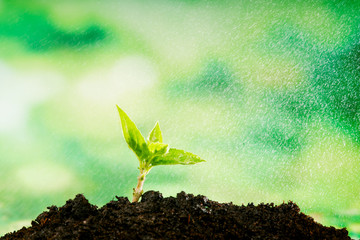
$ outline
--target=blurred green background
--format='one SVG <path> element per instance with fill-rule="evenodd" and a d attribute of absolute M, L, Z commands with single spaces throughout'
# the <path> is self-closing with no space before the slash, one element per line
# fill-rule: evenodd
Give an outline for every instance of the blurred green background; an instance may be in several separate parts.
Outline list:
<path fill-rule="evenodd" d="M 348 228 L 352 237 L 360 237 L 359 163 L 360 152 L 360 4 L 356 1 L 230 1 L 182 0 L 128 1 L 62 0 L 44 1 L 0 0 L 0 235 L 26 225 L 50 205 L 62 206 L 66 200 L 78 193 L 84 193 L 91 203 L 101 206 L 118 195 L 130 197 L 138 176 L 137 160 L 123 138 L 115 105 L 123 107 L 145 136 L 159 120 L 166 143 L 197 154 L 208 162 L 192 166 L 162 166 L 154 168 L 148 176 L 144 190 L 159 190 L 165 196 L 172 196 L 181 191 L 205 195 L 220 202 L 249 203 L 295 201 L 305 213 L 309 214 L 322 224 Z"/>

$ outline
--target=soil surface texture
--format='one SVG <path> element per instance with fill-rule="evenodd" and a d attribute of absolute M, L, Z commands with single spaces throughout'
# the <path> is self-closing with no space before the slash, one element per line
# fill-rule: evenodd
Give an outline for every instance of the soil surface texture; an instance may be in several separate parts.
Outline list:
<path fill-rule="evenodd" d="M 79 194 L 72 200 L 68 200 L 65 205 L 59 208 L 55 206 L 48 207 L 48 211 L 43 212 L 31 223 L 31 227 L 21 229 L 15 232 L 6 234 L 0 240 L 23 239 L 49 239 L 53 240 L 72 239 L 82 239 L 86 240 L 97 239 L 141 239 L 145 240 L 158 239 L 252 239 L 311 240 L 335 240 L 350 239 L 347 229 L 336 229 L 332 227 L 326 227 L 316 222 L 310 217 L 300 212 L 299 206 L 292 202 L 284 203 L 280 205 L 266 204 L 239 206 L 229 203 L 218 203 L 200 195 L 196 196 L 182 192 L 177 194 L 177 198 L 171 197 L 163 198 L 161 192 L 149 191 L 143 194 L 141 202 L 135 203 L 130 203 L 127 197 L 116 197 L 117 201 L 111 201 L 100 208 L 89 203 L 83 195 Z"/>

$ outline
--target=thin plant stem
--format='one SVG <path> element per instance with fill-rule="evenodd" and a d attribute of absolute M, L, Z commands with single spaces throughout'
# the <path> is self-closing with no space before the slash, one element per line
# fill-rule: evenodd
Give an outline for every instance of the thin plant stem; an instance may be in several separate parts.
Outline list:
<path fill-rule="evenodd" d="M 143 192 L 143 186 L 147 172 L 143 171 L 141 171 L 139 177 L 138 175 L 138 180 L 136 188 L 133 189 L 133 197 L 132 202 L 138 202 L 138 201 L 141 196 Z"/>

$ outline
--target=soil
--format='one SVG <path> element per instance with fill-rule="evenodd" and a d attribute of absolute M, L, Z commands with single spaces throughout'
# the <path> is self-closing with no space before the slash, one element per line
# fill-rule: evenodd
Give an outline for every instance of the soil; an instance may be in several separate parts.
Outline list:
<path fill-rule="evenodd" d="M 59 208 L 55 206 L 48 207 L 48 211 L 43 212 L 31 223 L 31 227 L 21 229 L 15 232 L 6 234 L 0 240 L 25 239 L 49 239 L 53 240 L 72 239 L 141 239 L 145 240 L 158 239 L 278 239 L 284 240 L 289 239 L 293 240 L 300 239 L 333 240 L 351 239 L 346 229 L 336 229 L 332 227 L 326 227 L 314 221 L 314 219 L 300 212 L 299 208 L 293 201 L 276 206 L 272 203 L 255 205 L 251 204 L 239 206 L 229 203 L 219 203 L 201 195 L 196 196 L 182 192 L 177 194 L 176 198 L 172 197 L 164 198 L 160 192 L 149 191 L 143 194 L 141 202 L 135 203 L 130 203 L 127 197 L 116 197 L 117 201 L 111 201 L 100 208 L 91 204 L 83 195 L 79 194 L 72 200 L 68 200 L 65 205 Z"/>

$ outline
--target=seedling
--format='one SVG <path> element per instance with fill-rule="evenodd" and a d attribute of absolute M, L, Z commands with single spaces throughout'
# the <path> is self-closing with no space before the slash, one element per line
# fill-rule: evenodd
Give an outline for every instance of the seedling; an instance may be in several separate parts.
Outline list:
<path fill-rule="evenodd" d="M 139 161 L 139 165 L 140 174 L 138 177 L 137 187 L 133 189 L 133 198 L 132 202 L 137 202 L 143 193 L 143 185 L 147 174 L 148 174 L 152 167 L 160 165 L 174 165 L 178 164 L 185 165 L 190 165 L 205 161 L 196 155 L 185 151 L 173 148 L 169 148 L 168 144 L 163 143 L 162 133 L 158 122 L 155 124 L 146 141 L 138 129 L 135 124 L 119 106 L 117 107 L 120 117 L 124 137 L 129 147 L 136 155 Z"/>

